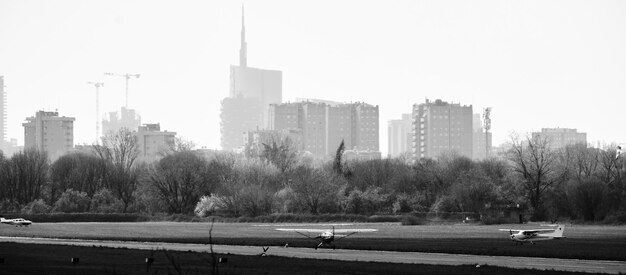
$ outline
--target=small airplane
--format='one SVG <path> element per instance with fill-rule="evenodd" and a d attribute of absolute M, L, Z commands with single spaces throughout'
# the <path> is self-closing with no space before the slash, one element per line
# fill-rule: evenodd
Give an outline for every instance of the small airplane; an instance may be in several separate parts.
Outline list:
<path fill-rule="evenodd" d="M 15 225 L 16 227 L 21 226 L 25 226 L 27 227 L 33 223 L 29 220 L 24 219 L 20 218 L 12 219 L 6 219 L 2 217 L 0 217 L 0 223 L 4 224 Z"/>
<path fill-rule="evenodd" d="M 349 236 L 356 234 L 360 232 L 373 232 L 378 230 L 376 229 L 337 229 L 333 226 L 332 230 L 320 229 L 307 229 L 285 228 L 277 228 L 276 230 L 280 231 L 295 232 L 308 238 L 313 239 L 319 239 L 320 243 L 315 247 L 316 250 L 321 247 L 331 247 L 335 250 L 335 246 L 333 243 Z M 306 233 L 318 233 L 320 234 L 314 237 Z M 343 233 L 342 235 L 335 233 Z"/>
<path fill-rule="evenodd" d="M 548 225 L 556 227 L 555 229 L 532 229 L 528 230 L 510 229 L 498 229 L 501 231 L 509 231 L 510 239 L 517 244 L 523 245 L 526 242 L 528 242 L 535 245 L 534 241 L 550 240 L 563 238 L 564 226 L 562 225 Z"/>

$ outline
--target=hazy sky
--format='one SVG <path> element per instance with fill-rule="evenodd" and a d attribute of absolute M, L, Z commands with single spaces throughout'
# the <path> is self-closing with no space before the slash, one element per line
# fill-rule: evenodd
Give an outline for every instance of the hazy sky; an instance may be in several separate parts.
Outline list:
<path fill-rule="evenodd" d="M 122 78 L 104 76 L 104 72 L 141 74 L 140 79 L 131 79 L 129 106 L 141 113 L 143 123 L 161 123 L 161 130 L 173 131 L 202 147 L 219 148 L 220 134 L 219 126 L 220 100 L 229 94 L 229 65 L 238 63 L 241 5 L 245 3 L 249 66 L 283 71 L 283 101 L 306 97 L 348 102 L 361 101 L 380 106 L 380 148 L 385 156 L 387 151 L 387 121 L 410 111 L 412 104 L 438 98 L 473 106 L 476 114 L 487 106 L 492 106 L 492 128 L 495 145 L 505 142 L 513 131 L 522 133 L 548 127 L 576 128 L 587 133 L 589 141 L 626 142 L 626 128 L 622 107 L 626 106 L 626 1 L 464 1 L 196 1 L 25 1 L 0 0 L 0 75 L 4 75 L 8 101 L 8 136 L 23 144 L 23 121 L 40 109 L 58 110 L 61 115 L 75 117 L 74 144 L 95 142 L 95 89 L 86 81 L 104 81 L 106 86 L 101 90 L 101 113 L 119 110 L 124 103 L 124 82 Z"/>

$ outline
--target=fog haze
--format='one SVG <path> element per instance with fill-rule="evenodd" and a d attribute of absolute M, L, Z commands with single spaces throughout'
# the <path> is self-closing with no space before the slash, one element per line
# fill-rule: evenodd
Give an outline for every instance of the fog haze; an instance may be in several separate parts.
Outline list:
<path fill-rule="evenodd" d="M 574 128 L 587 133 L 588 141 L 626 143 L 626 127 L 621 120 L 626 93 L 626 1 L 246 1 L 20 1 L 0 0 L 0 75 L 4 75 L 8 102 L 8 136 L 23 144 L 24 131 L 20 123 L 40 109 L 59 110 L 59 115 L 75 117 L 74 144 L 95 142 L 95 89 L 86 81 L 101 81 L 105 83 L 100 91 L 101 113 L 117 111 L 124 105 L 124 82 L 122 78 L 105 76 L 104 72 L 141 74 L 140 79 L 130 79 L 129 107 L 137 110 L 144 123 L 161 123 L 161 129 L 171 131 L 201 147 L 220 149 L 220 101 L 229 94 L 229 65 L 239 63 L 241 4 L 245 5 L 248 66 L 283 71 L 283 102 L 293 101 L 297 98 L 313 98 L 349 102 L 361 101 L 380 106 L 380 147 L 384 157 L 387 149 L 387 121 L 410 112 L 413 103 L 423 103 L 425 98 L 472 104 L 477 114 L 484 107 L 492 107 L 493 145 L 505 142 L 513 131 L 522 133 L 548 127 Z"/>

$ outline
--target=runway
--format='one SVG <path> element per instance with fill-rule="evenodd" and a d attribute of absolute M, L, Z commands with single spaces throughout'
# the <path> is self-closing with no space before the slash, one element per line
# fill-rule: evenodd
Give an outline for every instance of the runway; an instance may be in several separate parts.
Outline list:
<path fill-rule="evenodd" d="M 315 250 L 311 248 L 281 247 L 270 247 L 266 254 L 274 256 L 302 258 L 354 261 L 384 262 L 414 264 L 451 265 L 483 265 L 500 266 L 514 268 L 527 268 L 543 270 L 551 270 L 570 271 L 594 273 L 626 273 L 626 261 L 611 261 L 521 257 L 472 255 L 434 253 L 406 252 L 329 249 L 323 249 Z M 209 245 L 198 244 L 140 242 L 105 241 L 85 240 L 39 238 L 9 237 L 0 237 L 0 242 L 87 246 L 98 246 L 116 248 L 143 249 L 147 250 L 164 249 L 169 250 L 203 252 L 209 251 Z M 263 251 L 261 247 L 251 246 L 214 245 L 213 250 L 217 253 L 227 253 L 245 255 L 260 255 Z"/>

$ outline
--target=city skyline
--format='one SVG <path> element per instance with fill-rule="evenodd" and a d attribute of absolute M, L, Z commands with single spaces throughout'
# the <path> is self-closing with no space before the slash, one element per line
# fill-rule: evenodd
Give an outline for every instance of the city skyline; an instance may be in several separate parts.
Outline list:
<path fill-rule="evenodd" d="M 283 73 L 283 102 L 293 102 L 297 98 L 312 97 L 342 102 L 365 102 L 380 106 L 380 148 L 383 156 L 387 156 L 387 122 L 411 111 L 411 106 L 428 98 L 469 105 L 478 113 L 485 107 L 492 107 L 493 146 L 508 141 L 509 132 L 528 133 L 545 128 L 574 128 L 586 133 L 589 141 L 626 143 L 626 127 L 620 127 L 619 114 L 626 97 L 626 52 L 626 3 L 617 1 L 586 2 L 582 1 L 484 1 L 468 3 L 462 1 L 428 2 L 417 1 L 315 2 L 264 1 L 246 3 L 247 64 L 251 67 L 280 69 Z M 95 92 L 87 81 L 105 82 L 100 92 L 100 114 L 119 110 L 124 104 L 124 80 L 106 76 L 104 72 L 141 74 L 141 78 L 130 80 L 129 108 L 135 109 L 145 123 L 156 123 L 203 148 L 220 149 L 219 121 L 220 101 L 229 95 L 229 66 L 239 64 L 241 3 L 221 2 L 134 2 L 116 1 L 98 2 L 64 1 L 0 1 L 0 75 L 4 76 L 8 101 L 7 138 L 18 138 L 18 144 L 24 144 L 22 122 L 38 110 L 55 111 L 74 118 L 74 144 L 94 142 Z"/>

